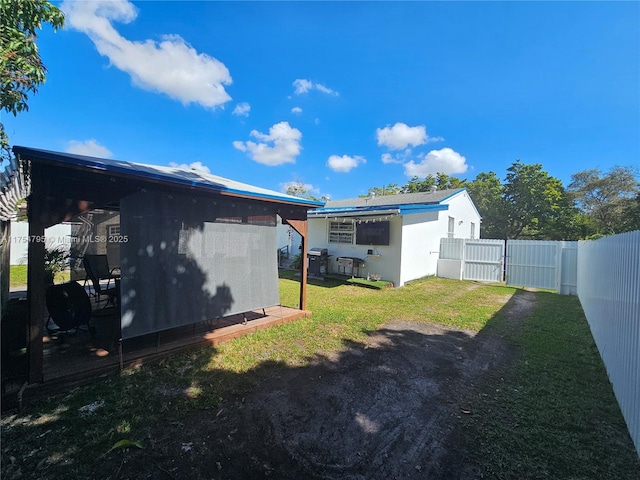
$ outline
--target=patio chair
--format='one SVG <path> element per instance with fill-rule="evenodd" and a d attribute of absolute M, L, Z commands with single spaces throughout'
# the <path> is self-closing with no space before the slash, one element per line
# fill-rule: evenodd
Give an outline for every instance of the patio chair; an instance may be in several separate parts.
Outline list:
<path fill-rule="evenodd" d="M 109 270 L 106 255 L 85 255 L 83 262 L 84 268 L 88 279 L 93 287 L 98 302 L 99 304 L 101 295 L 106 295 L 108 298 L 104 308 L 111 303 L 115 306 L 115 301 L 118 295 L 118 281 L 121 276 L 112 272 L 117 269 Z M 107 279 L 107 286 L 103 287 L 101 283 L 103 279 Z M 114 286 L 110 288 L 110 281 L 114 280 Z"/>
<path fill-rule="evenodd" d="M 84 288 L 74 281 L 52 286 L 47 289 L 45 297 L 46 304 L 49 315 L 46 326 L 48 332 L 68 333 L 72 330 L 79 331 L 81 327 L 85 326 L 87 331 L 91 331 L 89 325 L 92 310 L 90 301 L 87 293 Z M 57 328 L 52 328 L 50 325 L 53 320 Z M 59 337 L 59 341 L 63 337 Z"/>
<path fill-rule="evenodd" d="M 107 255 L 102 255 L 88 254 L 83 256 L 83 266 L 86 272 L 85 285 L 89 280 L 98 302 L 100 301 L 100 296 L 103 290 L 105 291 L 110 289 L 110 283 L 112 279 L 114 282 L 120 278 L 120 274 L 115 272 L 120 270 L 119 266 L 109 269 L 109 265 Z M 100 288 L 96 288 L 96 284 L 100 285 L 101 280 L 107 280 L 106 290 Z"/>

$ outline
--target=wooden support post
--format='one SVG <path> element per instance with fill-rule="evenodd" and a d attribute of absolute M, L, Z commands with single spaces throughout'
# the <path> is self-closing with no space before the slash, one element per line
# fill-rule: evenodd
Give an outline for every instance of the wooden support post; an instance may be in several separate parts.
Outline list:
<path fill-rule="evenodd" d="M 307 220 L 286 220 L 289 225 L 298 233 L 302 236 L 301 267 L 300 297 L 300 310 L 306 310 L 307 273 L 307 264 L 308 244 L 307 240 L 308 234 L 308 224 Z"/>
<path fill-rule="evenodd" d="M 45 279 L 44 262 L 45 250 L 42 199 L 32 194 L 28 204 L 29 232 L 28 244 L 27 295 L 29 307 L 29 341 L 28 346 L 29 368 L 29 383 L 41 383 L 43 379 L 43 344 L 45 305 Z"/>

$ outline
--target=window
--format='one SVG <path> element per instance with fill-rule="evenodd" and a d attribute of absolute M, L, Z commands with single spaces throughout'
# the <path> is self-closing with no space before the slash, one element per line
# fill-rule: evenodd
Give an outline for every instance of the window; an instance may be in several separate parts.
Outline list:
<path fill-rule="evenodd" d="M 475 223 L 473 222 L 471 222 L 470 227 L 470 237 L 471 239 L 475 239 Z"/>
<path fill-rule="evenodd" d="M 110 237 L 120 235 L 120 226 L 118 225 L 112 225 L 108 227 L 108 234 Z"/>
<path fill-rule="evenodd" d="M 449 216 L 448 219 L 448 235 L 447 233 L 448 238 L 454 238 L 454 232 L 455 218 Z"/>
<path fill-rule="evenodd" d="M 335 243 L 352 244 L 354 235 L 354 224 L 350 221 L 344 223 L 336 221 L 331 221 L 329 229 L 329 243 Z"/>

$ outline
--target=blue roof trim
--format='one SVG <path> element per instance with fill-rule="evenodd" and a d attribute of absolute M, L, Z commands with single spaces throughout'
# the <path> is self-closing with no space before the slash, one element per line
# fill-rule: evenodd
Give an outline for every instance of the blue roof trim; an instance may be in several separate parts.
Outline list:
<path fill-rule="evenodd" d="M 354 215 L 369 213 L 374 213 L 378 211 L 385 211 L 394 210 L 398 211 L 400 215 L 405 215 L 428 212 L 448 210 L 449 206 L 440 204 L 433 204 L 429 205 L 423 204 L 405 204 L 403 205 L 384 206 L 362 207 L 322 208 L 309 211 L 308 213 L 308 217 L 328 216 L 335 214 L 342 214 L 349 213 Z"/>
<path fill-rule="evenodd" d="M 442 202 L 446 201 L 455 196 L 461 194 L 459 193 L 465 192 L 467 191 L 466 187 L 465 187 L 440 200 L 440 202 Z"/>
<path fill-rule="evenodd" d="M 228 193 L 234 195 L 252 198 L 276 201 L 315 207 L 323 207 L 325 203 L 286 195 L 282 195 L 259 187 L 255 187 L 258 191 L 247 190 L 230 187 L 216 181 L 212 178 L 208 179 L 203 178 L 202 181 L 186 179 L 170 172 L 154 171 L 153 170 L 167 167 L 143 164 L 117 160 L 112 160 L 73 154 L 68 154 L 19 146 L 14 146 L 13 151 L 18 155 L 23 155 L 88 169 L 92 169 L 155 181 Z M 180 170 L 177 166 L 175 170 L 188 174 L 189 170 Z M 230 183 L 240 183 L 231 180 Z"/>
<path fill-rule="evenodd" d="M 307 213 L 311 215 L 322 215 L 334 213 L 363 212 L 368 212 L 382 210 L 397 210 L 398 206 L 393 207 L 382 208 L 378 207 L 349 207 L 327 208 L 321 208 L 313 210 Z"/>
<path fill-rule="evenodd" d="M 405 205 L 400 207 L 400 214 L 403 215 L 431 212 L 438 211 L 445 211 L 449 209 L 449 206 L 440 204 L 432 205 L 415 205 Z"/>

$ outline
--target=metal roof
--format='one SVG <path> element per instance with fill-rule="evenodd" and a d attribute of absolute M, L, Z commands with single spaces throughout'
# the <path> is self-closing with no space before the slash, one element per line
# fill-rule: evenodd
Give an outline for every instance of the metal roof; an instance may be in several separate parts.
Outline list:
<path fill-rule="evenodd" d="M 374 197 L 361 197 L 327 202 L 324 208 L 319 208 L 308 212 L 308 217 L 315 217 L 365 215 L 377 215 L 391 212 L 401 215 L 431 211 L 447 210 L 448 206 L 442 203 L 450 198 L 466 190 L 464 187 L 459 189 L 438 190 L 431 192 L 422 192 Z"/>
<path fill-rule="evenodd" d="M 16 155 L 29 160 L 53 164 L 90 171 L 94 171 L 99 174 L 114 174 L 140 180 L 171 185 L 208 190 L 223 194 L 227 194 L 249 198 L 287 203 L 311 207 L 323 207 L 323 202 L 314 201 L 293 196 L 228 179 L 212 174 L 180 167 L 151 165 L 126 161 L 100 158 L 18 146 L 14 146 L 13 150 Z"/>

